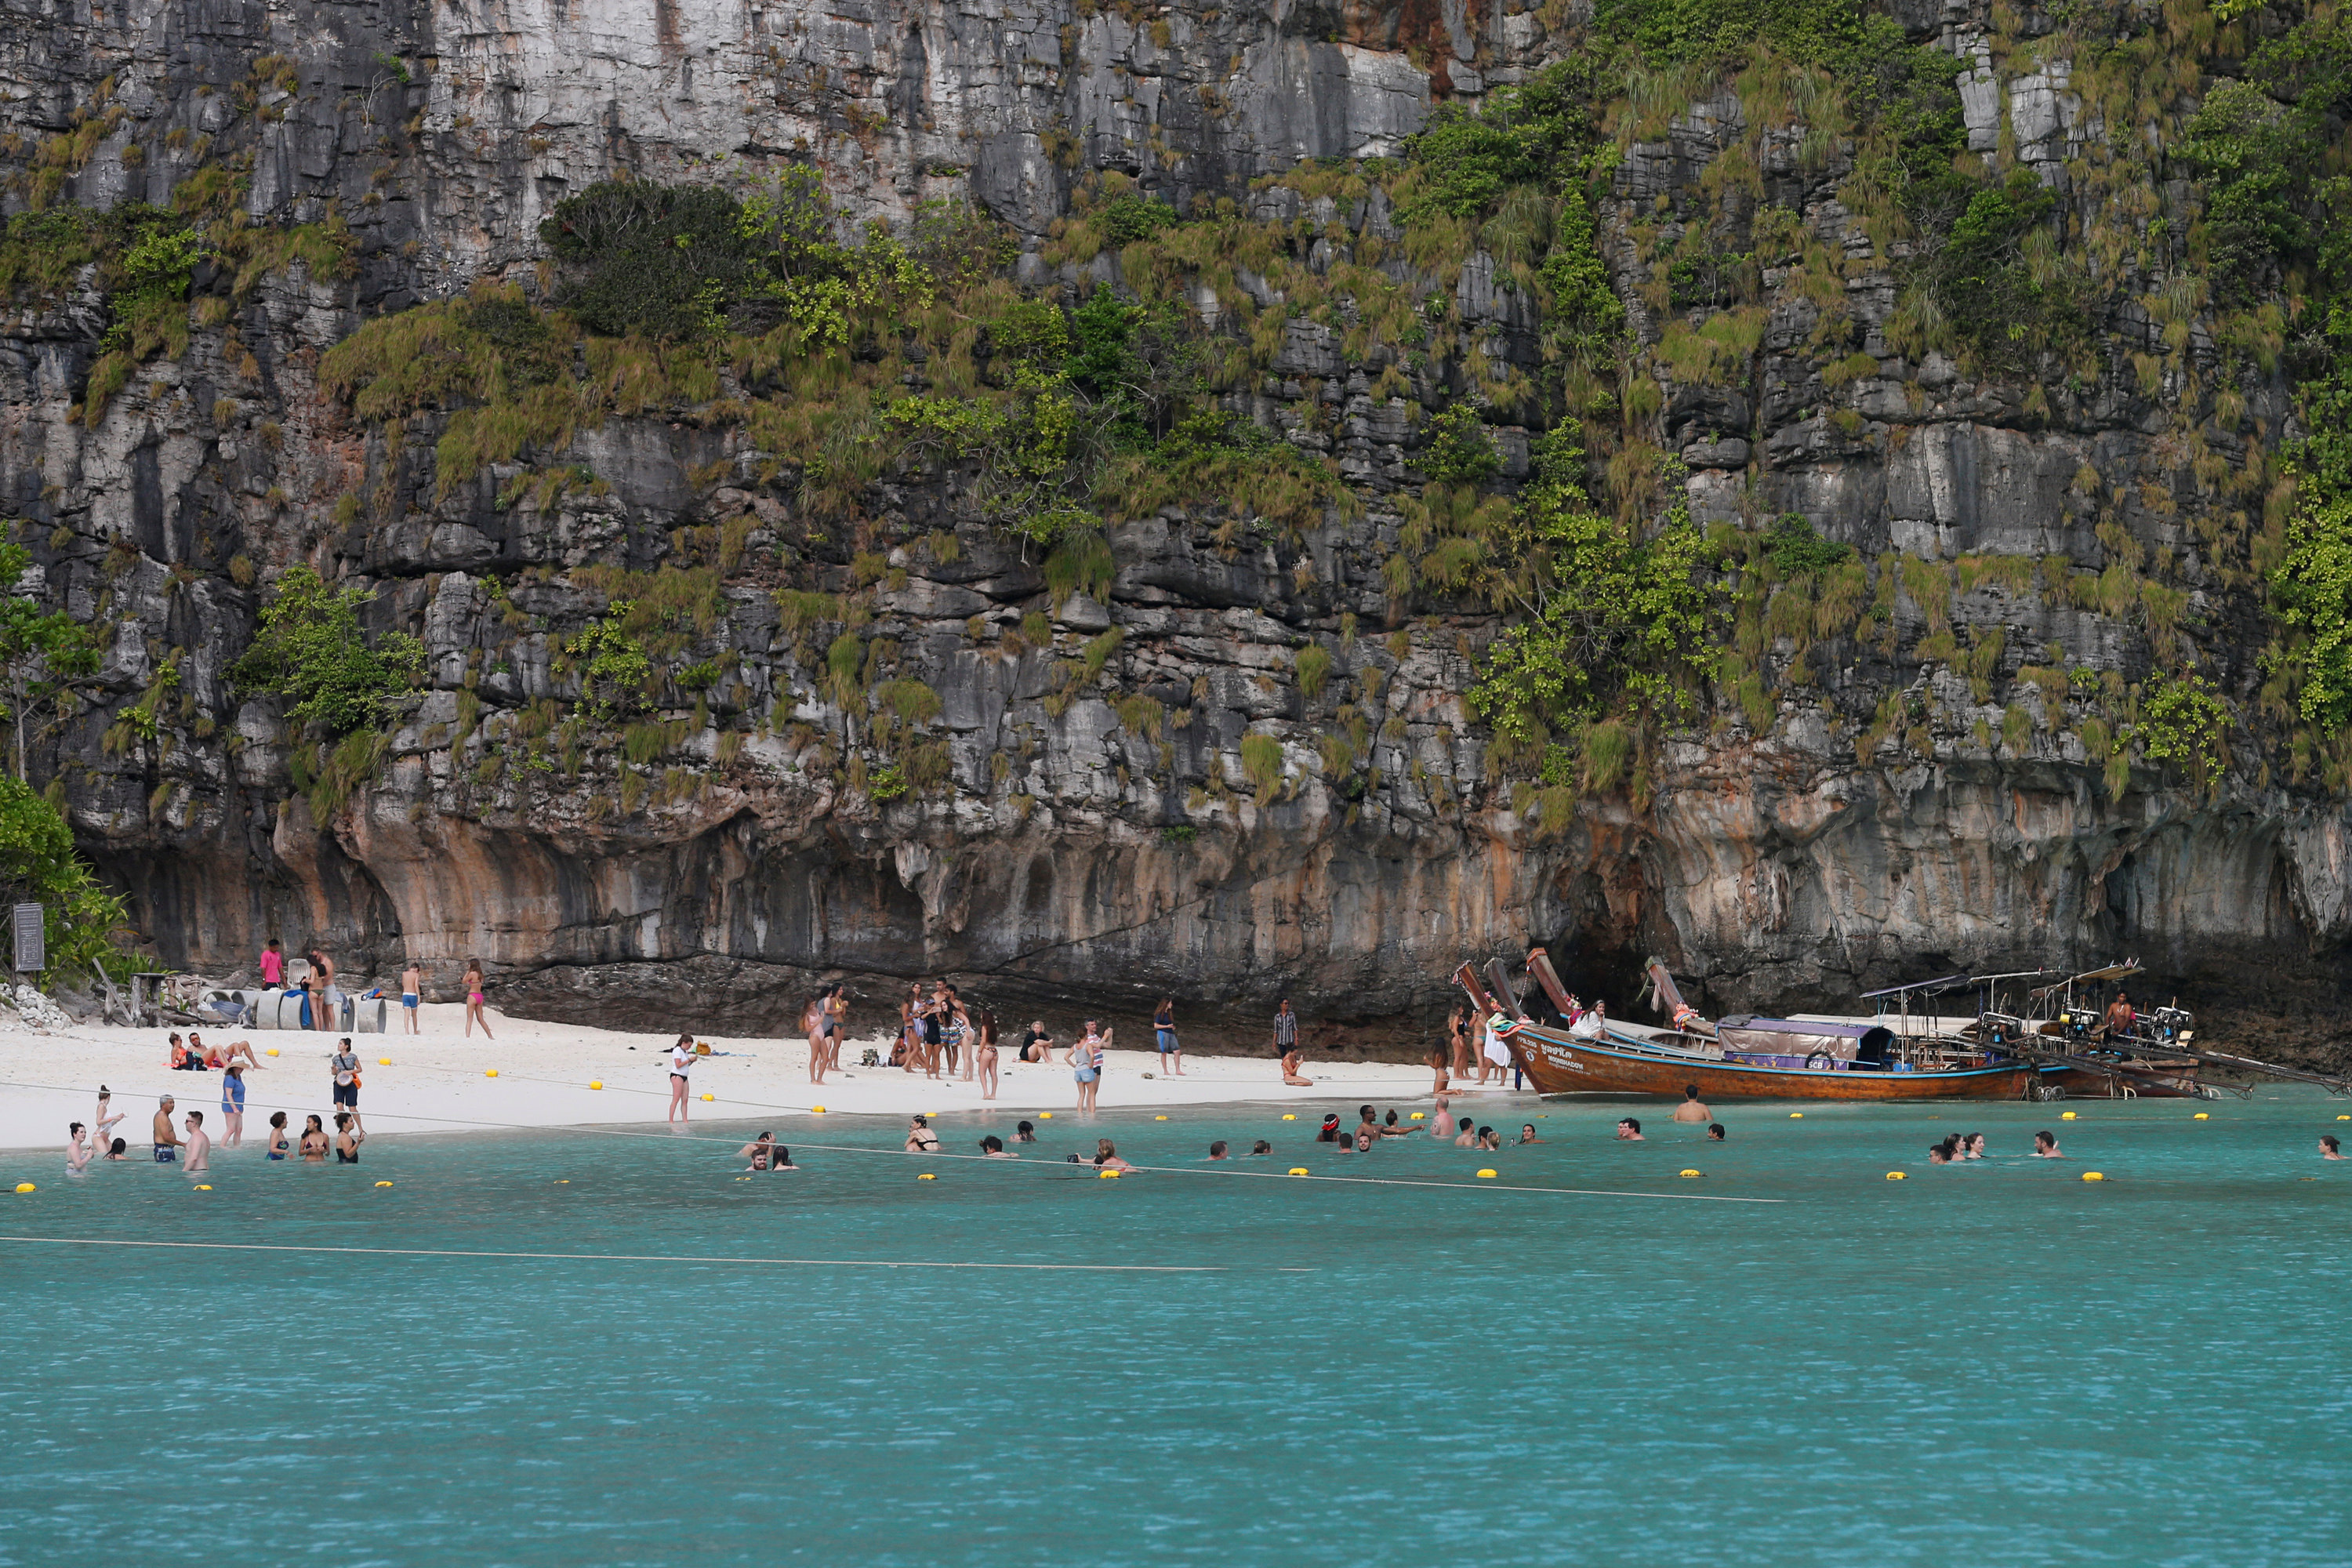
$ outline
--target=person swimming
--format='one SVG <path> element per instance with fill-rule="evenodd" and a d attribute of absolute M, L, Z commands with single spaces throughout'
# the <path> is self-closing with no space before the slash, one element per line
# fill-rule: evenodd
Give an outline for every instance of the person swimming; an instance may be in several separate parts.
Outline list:
<path fill-rule="evenodd" d="M 2337 1137 L 2332 1134 L 2323 1134 L 2319 1141 L 2322 1159 L 2338 1162 L 2345 1158 L 2340 1152 L 2340 1142 Z"/>
<path fill-rule="evenodd" d="M 1644 1141 L 1640 1121 L 1631 1117 L 1620 1120 L 1616 1126 L 1615 1138 L 1619 1141 Z"/>
<path fill-rule="evenodd" d="M 1021 1143 L 1033 1143 L 1036 1142 L 1035 1132 L 1032 1122 L 1024 1120 L 1018 1122 L 1013 1142 Z"/>
<path fill-rule="evenodd" d="M 746 1169 L 752 1172 L 766 1172 L 782 1168 L 775 1163 L 777 1149 L 772 1131 L 763 1131 L 756 1139 L 740 1149 L 738 1157 L 746 1159 L 750 1162 Z"/>
<path fill-rule="evenodd" d="M 1531 1144 L 1546 1142 L 1538 1137 L 1533 1124 L 1523 1124 L 1520 1134 L 1515 1142 L 1518 1144 Z"/>
<path fill-rule="evenodd" d="M 1720 1142 L 1725 1141 L 1727 1134 L 1722 1124 L 1717 1122 L 1708 1125 L 1706 1136 L 1708 1141 Z"/>
<path fill-rule="evenodd" d="M 1019 1159 L 1019 1155 L 1006 1150 L 1001 1138 L 993 1134 L 989 1134 L 981 1139 L 979 1144 L 984 1157 L 992 1159 Z"/>
<path fill-rule="evenodd" d="M 1251 1153 L 1252 1157 L 1266 1156 L 1271 1154 L 1271 1143 L 1267 1141 L 1262 1139 L 1255 1142 Z"/>
<path fill-rule="evenodd" d="M 2034 1134 L 2034 1157 L 2048 1158 L 2065 1158 L 2059 1147 L 2053 1132 L 2042 1129 Z"/>

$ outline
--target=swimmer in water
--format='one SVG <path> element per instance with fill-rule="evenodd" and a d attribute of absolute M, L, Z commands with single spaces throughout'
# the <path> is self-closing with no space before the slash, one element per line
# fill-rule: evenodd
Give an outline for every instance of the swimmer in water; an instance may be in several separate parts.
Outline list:
<path fill-rule="evenodd" d="M 1495 1129 L 1490 1126 L 1481 1126 L 1478 1131 L 1478 1140 L 1476 1147 L 1484 1151 L 1498 1151 L 1502 1145 L 1498 1135 Z"/>
<path fill-rule="evenodd" d="M 1985 1137 L 1980 1131 L 1966 1135 L 1961 1145 L 1965 1158 L 1972 1160 L 1985 1159 Z"/>
<path fill-rule="evenodd" d="M 265 1152 L 267 1161 L 283 1162 L 289 1152 L 287 1112 L 281 1111 L 272 1112 L 268 1124 L 269 1130 L 265 1141 Z"/>
<path fill-rule="evenodd" d="M 1435 1112 L 1430 1131 L 1430 1136 L 1440 1139 L 1450 1138 L 1456 1129 L 1450 1108 L 1450 1096 L 1439 1095 L 1434 1100 Z"/>
<path fill-rule="evenodd" d="M 1673 1111 L 1672 1120 L 1677 1122 L 1706 1123 L 1712 1120 L 1710 1110 L 1700 1098 L 1700 1091 L 1696 1083 L 1685 1086 L 1685 1100 Z"/>
<path fill-rule="evenodd" d="M 1271 1143 L 1265 1140 L 1257 1140 L 1254 1144 L 1251 1153 L 1251 1157 L 1259 1157 L 1271 1155 Z"/>
<path fill-rule="evenodd" d="M 1129 1172 L 1137 1168 L 1117 1154 L 1114 1143 L 1107 1138 L 1099 1138 L 1097 1142 L 1097 1152 L 1093 1163 L 1100 1169 Z"/>
<path fill-rule="evenodd" d="M 1706 1135 L 1708 1141 L 1719 1142 L 1724 1142 L 1727 1136 L 1724 1127 L 1719 1123 L 1714 1123 L 1709 1125 Z"/>
<path fill-rule="evenodd" d="M 1946 1144 L 1940 1142 L 1930 1146 L 1928 1152 L 1929 1163 L 1936 1165 L 1946 1165 L 1952 1163 L 1950 1152 Z"/>
<path fill-rule="evenodd" d="M 1632 1118 L 1624 1118 L 1616 1124 L 1615 1138 L 1619 1141 L 1645 1141 L 1642 1132 L 1639 1120 Z"/>
<path fill-rule="evenodd" d="M 92 1150 L 85 1139 L 85 1125 L 77 1121 L 69 1124 L 69 1139 L 66 1167 L 70 1174 L 81 1174 L 92 1156 Z"/>
<path fill-rule="evenodd" d="M 2319 1141 L 2322 1159 L 2337 1162 L 2344 1158 L 2340 1151 L 2340 1142 L 2337 1137 L 2332 1134 L 2323 1134 Z"/>
<path fill-rule="evenodd" d="M 916 1115 L 911 1118 L 910 1127 L 905 1142 L 905 1152 L 913 1152 L 936 1153 L 940 1151 L 940 1142 L 936 1134 L 929 1126 L 927 1119 L 924 1115 Z"/>
<path fill-rule="evenodd" d="M 1027 1121 L 1022 1121 L 1017 1123 L 1013 1142 L 1021 1143 L 1033 1143 L 1037 1141 L 1033 1124 Z"/>
<path fill-rule="evenodd" d="M 1001 1138 L 993 1134 L 988 1134 L 980 1141 L 980 1146 L 985 1158 L 993 1159 L 1019 1159 L 1020 1155 L 1006 1150 Z"/>
<path fill-rule="evenodd" d="M 1458 1147 L 1469 1148 L 1477 1146 L 1478 1138 L 1475 1123 L 1465 1117 L 1459 1124 L 1458 1135 L 1454 1139 L 1454 1145 Z"/>
<path fill-rule="evenodd" d="M 2044 1130 L 2034 1133 L 2035 1157 L 2056 1159 L 2065 1158 L 2059 1147 L 2056 1139 L 2051 1131 Z"/>
<path fill-rule="evenodd" d="M 1523 1145 L 1546 1142 L 1537 1135 L 1537 1131 L 1532 1124 L 1524 1124 L 1516 1143 Z"/>
<path fill-rule="evenodd" d="M 1213 1142 L 1209 1151 L 1208 1159 L 1213 1162 L 1227 1161 L 1230 1157 L 1228 1143 L 1223 1140 Z"/>
<path fill-rule="evenodd" d="M 187 1157 L 184 1167 L 184 1173 L 191 1176 L 208 1173 L 208 1160 L 211 1140 L 203 1128 L 203 1112 L 189 1112 L 185 1119 Z"/>
<path fill-rule="evenodd" d="M 766 1172 L 780 1168 L 773 1163 L 776 1150 L 772 1131 L 761 1132 L 753 1142 L 742 1146 L 738 1156 L 750 1162 L 746 1169 L 752 1172 Z"/>
<path fill-rule="evenodd" d="M 324 1164 L 328 1151 L 328 1140 L 318 1114 L 310 1114 L 306 1119 L 306 1125 L 299 1141 L 299 1150 L 302 1163 Z"/>

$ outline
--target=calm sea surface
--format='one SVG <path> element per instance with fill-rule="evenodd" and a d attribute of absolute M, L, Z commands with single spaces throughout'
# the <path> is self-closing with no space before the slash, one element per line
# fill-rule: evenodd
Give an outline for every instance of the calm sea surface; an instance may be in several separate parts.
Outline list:
<path fill-rule="evenodd" d="M 0 1564 L 299 1560 L 350 1564 L 1382 1563 L 2239 1564 L 2343 1562 L 2352 1469 L 2351 1163 L 2321 1163 L 2314 1144 L 2352 1105 L 2297 1089 L 2243 1102 L 2074 1102 L 2074 1123 L 2053 1107 L 1726 1108 L 1729 1142 L 1707 1147 L 1643 1104 L 1652 1142 L 1612 1142 L 1619 1104 L 1486 1105 L 1480 1115 L 1510 1131 L 1533 1118 L 1548 1142 L 1485 1156 L 1422 1140 L 1342 1158 L 1267 1110 L 1055 1117 L 1022 1163 L 979 1163 L 809 1148 L 896 1149 L 896 1123 L 802 1116 L 783 1127 L 805 1169 L 743 1181 L 732 1144 L 580 1133 L 376 1140 L 357 1168 L 265 1165 L 255 1150 L 219 1157 L 209 1193 L 143 1162 L 68 1180 L 57 1157 L 0 1156 L 0 1230 L 12 1237 L 367 1251 L 2 1244 Z M 1275 1161 L 1101 1182 L 1055 1161 L 1102 1131 L 1139 1163 L 1198 1166 L 1211 1138 L 1274 1140 Z M 1181 1267 L 1203 1272 L 864 1268 L 732 1258 Z M 1967 1129 L 1989 1133 L 1993 1159 L 1931 1170 L 1925 1145 Z M 951 1152 L 1033 1111 L 943 1119 Z M 602 1254 L 606 1259 L 426 1256 L 400 1249 Z M 2061 1131 L 2068 1162 L 2023 1157 L 2042 1125 Z M 1428 1185 L 1292 1180 L 1291 1165 Z"/>

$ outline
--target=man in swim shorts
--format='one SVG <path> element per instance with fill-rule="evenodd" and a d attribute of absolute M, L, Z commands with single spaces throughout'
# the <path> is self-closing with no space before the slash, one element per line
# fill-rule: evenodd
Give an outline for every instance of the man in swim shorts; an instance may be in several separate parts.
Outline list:
<path fill-rule="evenodd" d="M 412 957 L 401 973 L 402 1005 L 405 1033 L 415 1035 L 419 1033 L 419 1010 L 421 1002 L 422 982 L 421 967 Z"/>
<path fill-rule="evenodd" d="M 153 1158 L 156 1163 L 171 1163 L 176 1161 L 182 1142 L 172 1121 L 176 1101 L 167 1094 L 162 1100 L 152 1122 Z"/>

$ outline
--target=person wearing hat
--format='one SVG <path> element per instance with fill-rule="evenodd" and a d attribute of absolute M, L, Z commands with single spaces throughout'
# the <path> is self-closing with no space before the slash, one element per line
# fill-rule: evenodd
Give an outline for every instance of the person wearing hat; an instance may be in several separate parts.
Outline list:
<path fill-rule="evenodd" d="M 160 1163 L 171 1163 L 176 1162 L 183 1142 L 173 1123 L 173 1114 L 175 1108 L 175 1100 L 168 1094 L 163 1097 L 152 1121 L 153 1162 Z"/>
<path fill-rule="evenodd" d="M 940 1142 L 937 1135 L 929 1126 L 926 1116 L 919 1114 L 912 1117 L 905 1145 L 906 1152 L 931 1153 L 940 1152 Z"/>

